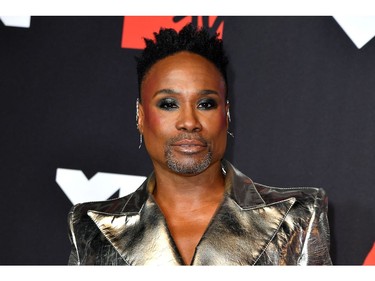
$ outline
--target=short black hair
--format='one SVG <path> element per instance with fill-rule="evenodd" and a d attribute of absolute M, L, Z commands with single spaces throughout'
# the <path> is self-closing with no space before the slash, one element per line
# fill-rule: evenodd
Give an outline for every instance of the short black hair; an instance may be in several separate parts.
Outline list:
<path fill-rule="evenodd" d="M 148 71 L 158 61 L 169 56 L 182 51 L 188 51 L 202 56 L 207 59 L 215 65 L 223 77 L 226 84 L 226 88 L 228 88 L 227 77 L 227 72 L 228 58 L 223 47 L 223 41 L 219 38 L 219 34 L 215 33 L 212 37 L 206 28 L 201 27 L 199 28 L 190 23 L 186 25 L 178 32 L 174 29 L 170 28 L 160 28 L 159 33 L 154 32 L 154 40 L 146 38 L 144 38 L 146 46 L 143 50 L 140 56 L 135 58 L 137 63 L 139 98 L 140 96 L 141 85 Z"/>

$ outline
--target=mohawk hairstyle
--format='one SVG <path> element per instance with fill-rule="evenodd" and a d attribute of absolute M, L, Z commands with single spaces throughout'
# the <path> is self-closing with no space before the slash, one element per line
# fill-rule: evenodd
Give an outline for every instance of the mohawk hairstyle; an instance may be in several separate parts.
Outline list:
<path fill-rule="evenodd" d="M 150 68 L 158 61 L 169 56 L 182 51 L 188 51 L 202 56 L 214 64 L 220 72 L 227 86 L 227 77 L 226 68 L 228 63 L 228 59 L 225 53 L 222 40 L 218 38 L 218 33 L 212 36 L 209 33 L 206 29 L 197 27 L 190 23 L 183 27 L 179 32 L 171 28 L 160 28 L 159 33 L 155 32 L 154 33 L 155 40 L 144 38 L 146 46 L 140 56 L 135 58 L 137 63 L 138 84 L 139 94 L 140 95 L 141 84 Z"/>

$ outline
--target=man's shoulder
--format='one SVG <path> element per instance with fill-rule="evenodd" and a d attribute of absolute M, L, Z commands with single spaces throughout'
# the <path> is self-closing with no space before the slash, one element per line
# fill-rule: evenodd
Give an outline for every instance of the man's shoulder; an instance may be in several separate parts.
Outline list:
<path fill-rule="evenodd" d="M 127 200 L 132 194 L 120 198 L 110 199 L 99 201 L 84 202 L 76 204 L 71 208 L 70 213 L 79 215 L 77 214 L 85 213 L 89 210 L 94 210 L 100 212 L 111 213 L 115 212 L 120 211 L 122 207 L 125 203 Z"/>
<path fill-rule="evenodd" d="M 294 197 L 296 201 L 303 204 L 314 204 L 316 201 L 319 205 L 319 200 L 323 204 L 327 204 L 327 198 L 326 193 L 324 189 L 320 187 L 306 186 L 286 186 L 286 187 L 266 185 L 266 184 L 257 182 L 250 178 L 235 167 L 231 163 L 226 160 L 223 160 L 223 165 L 224 169 L 228 174 L 232 176 L 232 181 L 238 183 L 233 187 L 236 188 L 243 186 L 248 187 L 248 190 L 252 195 L 254 190 L 256 191 L 263 202 L 267 204 L 270 204 L 284 200 Z M 235 193 L 240 194 L 243 192 L 236 192 Z M 239 200 L 241 199 L 237 198 Z"/>
<path fill-rule="evenodd" d="M 326 196 L 326 193 L 324 189 L 319 187 L 303 186 L 293 186 L 289 187 L 271 186 L 254 182 L 255 187 L 259 193 L 266 201 L 271 202 L 278 201 L 292 197 L 296 198 L 297 201 L 311 201 L 313 202 L 317 200 L 325 200 Z"/>

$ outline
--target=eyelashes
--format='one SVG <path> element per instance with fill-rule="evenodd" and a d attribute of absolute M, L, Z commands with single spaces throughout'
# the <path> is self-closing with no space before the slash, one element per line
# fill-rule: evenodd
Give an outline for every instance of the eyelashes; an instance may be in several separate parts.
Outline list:
<path fill-rule="evenodd" d="M 158 101 L 157 105 L 160 109 L 169 111 L 174 110 L 178 108 L 178 104 L 176 100 L 174 99 L 168 98 L 164 98 L 159 101 Z"/>
<path fill-rule="evenodd" d="M 208 110 L 217 108 L 217 104 L 216 100 L 212 99 L 205 99 L 201 100 L 198 104 L 198 108 L 201 109 Z"/>
<path fill-rule="evenodd" d="M 157 107 L 163 110 L 170 111 L 176 110 L 179 108 L 179 104 L 177 100 L 172 98 L 164 98 L 160 100 L 159 100 L 157 104 Z M 209 110 L 217 108 L 218 104 L 216 100 L 211 98 L 206 98 L 199 100 L 197 103 L 197 108 L 200 110 Z"/>

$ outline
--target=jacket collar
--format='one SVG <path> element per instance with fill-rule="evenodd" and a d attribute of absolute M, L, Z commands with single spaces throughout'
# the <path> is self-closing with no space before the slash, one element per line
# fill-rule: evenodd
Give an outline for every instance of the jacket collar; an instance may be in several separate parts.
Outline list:
<path fill-rule="evenodd" d="M 252 264 L 256 262 L 278 230 L 285 217 L 295 201 L 294 197 L 289 199 L 267 205 L 257 190 L 252 180 L 243 174 L 227 161 L 223 160 L 221 165 L 226 178 L 226 195 L 222 205 L 212 220 L 197 247 L 195 256 L 192 264 L 206 264 L 208 260 L 218 264 L 240 264 L 246 262 Z M 103 234 L 127 263 L 133 265 L 142 265 L 183 264 L 181 257 L 167 227 L 164 217 L 149 192 L 154 186 L 154 177 L 152 173 L 138 190 L 131 195 L 120 213 L 106 213 L 90 210 L 88 214 Z M 230 232 L 225 232 L 228 227 L 222 224 L 231 224 L 230 230 L 240 229 L 245 232 L 246 247 L 242 247 L 246 256 L 243 261 L 239 260 L 234 261 L 232 257 L 238 253 L 238 235 Z M 220 249 L 214 247 L 226 247 L 227 255 L 212 255 Z M 225 235 L 221 235 L 219 231 L 224 231 Z M 230 219 L 225 219 L 230 212 Z"/>
<path fill-rule="evenodd" d="M 261 205 L 265 205 L 265 202 L 261 196 L 258 192 L 252 180 L 234 167 L 231 163 L 226 160 L 222 160 L 222 169 L 225 176 L 225 180 L 226 190 L 230 197 L 243 209 L 245 209 Z"/>

